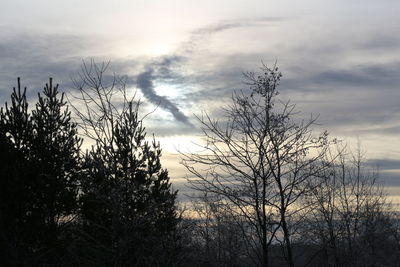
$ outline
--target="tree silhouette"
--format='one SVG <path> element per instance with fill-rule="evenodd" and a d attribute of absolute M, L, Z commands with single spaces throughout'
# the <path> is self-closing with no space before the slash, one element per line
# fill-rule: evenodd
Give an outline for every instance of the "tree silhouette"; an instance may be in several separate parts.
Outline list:
<path fill-rule="evenodd" d="M 39 207 L 43 217 L 45 228 L 45 234 L 43 242 L 47 248 L 57 249 L 57 241 L 60 237 L 64 228 L 72 219 L 77 206 L 78 179 L 81 165 L 80 160 L 80 146 L 82 141 L 77 135 L 77 127 L 75 123 L 71 122 L 71 114 L 66 104 L 63 93 L 59 98 L 58 85 L 53 86 L 51 77 L 48 83 L 43 90 L 43 95 L 39 94 L 36 109 L 32 111 L 32 118 L 34 134 L 31 150 L 31 161 L 35 163 L 35 172 L 38 176 L 37 178 L 38 194 L 37 198 Z"/>
<path fill-rule="evenodd" d="M 86 170 L 86 178 L 82 180 L 81 217 L 83 228 L 82 234 L 87 250 L 79 256 L 85 262 L 91 262 L 97 265 L 136 266 L 153 266 L 157 263 L 167 267 L 174 254 L 174 247 L 173 242 L 177 221 L 176 206 L 175 201 L 177 192 L 172 190 L 167 171 L 161 168 L 160 158 L 161 154 L 160 145 L 154 139 L 146 141 L 146 132 L 139 115 L 140 103 L 128 98 L 123 81 L 114 76 L 109 87 L 103 75 L 108 65 L 98 66 L 92 62 L 89 68 L 84 65 L 78 87 L 81 96 L 79 100 L 80 108 L 75 107 L 81 120 L 81 125 L 87 136 L 93 138 L 95 143 L 87 154 L 85 162 Z M 117 98 L 118 92 L 123 102 L 118 103 L 112 99 Z"/>
<path fill-rule="evenodd" d="M 326 132 L 316 136 L 311 132 L 316 119 L 312 117 L 308 121 L 304 120 L 299 122 L 294 118 L 296 113 L 294 104 L 277 100 L 278 93 L 277 89 L 282 75 L 276 66 L 269 68 L 264 66 L 262 75 L 256 76 L 253 72 L 247 75 L 250 91 L 235 92 L 232 97 L 232 102 L 225 110 L 226 123 L 221 123 L 213 119 L 207 114 L 198 118 L 203 130 L 204 144 L 200 145 L 202 153 L 189 153 L 183 154 L 183 164 L 195 178 L 187 180 L 193 189 L 202 192 L 211 192 L 221 197 L 220 205 L 222 205 L 239 219 L 246 222 L 243 226 L 248 245 L 258 257 L 258 264 L 262 266 L 268 266 L 270 248 L 273 241 L 278 240 L 282 245 L 282 252 L 289 266 L 293 267 L 296 263 L 291 242 L 293 233 L 290 224 L 300 208 L 297 204 L 307 192 L 308 181 L 318 174 L 322 166 L 318 162 L 323 159 L 328 141 Z"/>
<path fill-rule="evenodd" d="M 33 184 L 31 177 L 30 165 L 27 157 L 32 138 L 32 125 L 30 116 L 28 112 L 28 104 L 26 98 L 26 88 L 22 91 L 19 77 L 18 80 L 18 87 L 13 89 L 11 97 L 11 104 L 1 108 L 0 115 L 0 204 L 0 223 L 1 261 L 7 265 L 16 265 L 25 263 L 31 255 L 31 247 L 34 243 L 35 227 L 32 211 L 32 199 L 31 188 Z"/>
<path fill-rule="evenodd" d="M 379 261 L 388 267 L 392 264 L 386 260 L 397 254 L 390 255 L 386 252 L 395 250 L 391 239 L 394 235 L 393 227 L 394 225 L 390 218 L 390 207 L 383 190 L 379 183 L 378 170 L 369 169 L 360 146 L 354 153 L 345 146 L 337 144 L 335 148 L 331 148 L 323 161 L 327 166 L 321 175 L 324 179 L 318 179 L 312 187 L 310 193 L 305 199 L 304 205 L 310 207 L 303 221 L 305 225 L 302 242 L 309 242 L 320 247 L 319 253 L 324 255 L 323 264 L 329 266 L 365 266 L 370 264 L 374 267 Z"/>
<path fill-rule="evenodd" d="M 79 152 L 81 141 L 77 136 L 76 125 L 70 121 L 70 113 L 62 96 L 58 97 L 58 85 L 54 86 L 51 79 L 40 95 L 35 109 L 29 114 L 26 98 L 26 89 L 21 93 L 20 82 L 18 78 L 18 90 L 14 89 L 11 98 L 11 106 L 1 111 L 1 125 L 2 143 L 15 159 L 8 159 L 1 163 L 6 175 L 2 177 L 2 190 L 8 190 L 1 196 L 7 204 L 1 211 L 3 224 L 13 224 L 8 235 L 16 236 L 16 264 L 42 264 L 53 263 L 59 260 L 59 254 L 63 249 L 62 237 L 68 223 L 72 218 L 73 212 L 76 207 L 77 185 L 80 165 Z M 11 228 L 3 227 L 5 231 Z"/>

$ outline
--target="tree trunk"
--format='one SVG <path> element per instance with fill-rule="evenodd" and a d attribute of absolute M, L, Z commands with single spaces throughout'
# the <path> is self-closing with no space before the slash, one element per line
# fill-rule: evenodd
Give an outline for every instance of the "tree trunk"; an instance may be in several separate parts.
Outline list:
<path fill-rule="evenodd" d="M 266 228 L 264 225 L 263 229 L 263 233 L 262 248 L 262 266 L 264 267 L 268 267 L 268 254 L 267 241 L 267 237 Z"/>
<path fill-rule="evenodd" d="M 294 267 L 294 263 L 292 251 L 290 239 L 286 221 L 284 212 L 283 211 L 281 215 L 282 225 L 282 229 L 284 233 L 284 238 L 286 246 L 287 254 L 287 260 L 290 267 Z"/>

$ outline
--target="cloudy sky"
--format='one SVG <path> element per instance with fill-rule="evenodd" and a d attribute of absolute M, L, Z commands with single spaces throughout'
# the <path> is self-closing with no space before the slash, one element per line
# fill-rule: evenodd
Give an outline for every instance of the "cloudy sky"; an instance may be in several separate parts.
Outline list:
<path fill-rule="evenodd" d="M 200 1 L 180 0 L 85 0 L 46 0 L 0 0 L 0 99 L 2 104 L 7 101 L 18 75 L 27 86 L 32 98 L 49 77 L 53 77 L 64 91 L 73 92 L 71 78 L 78 73 L 83 60 L 110 61 L 112 70 L 120 75 L 127 75 L 129 90 L 136 90 L 148 106 L 159 104 L 156 112 L 145 121 L 149 132 L 153 132 L 164 148 L 164 166 L 168 168 L 176 186 L 183 189 L 185 171 L 180 165 L 176 150 L 189 148 L 199 137 L 199 130 L 194 115 L 206 110 L 218 116 L 220 109 L 228 102 L 233 90 L 245 89 L 242 73 L 248 71 L 258 71 L 263 62 L 271 66 L 276 60 L 284 76 L 279 91 L 284 99 L 291 99 L 306 118 L 311 113 L 320 115 L 320 128 L 328 130 L 331 135 L 354 145 L 359 139 L 371 163 L 380 165 L 382 179 L 392 195 L 400 195 L 400 23 L 399 19 L 400 1 L 394 0 L 275 1 L 237 0 L 204 0 Z"/>

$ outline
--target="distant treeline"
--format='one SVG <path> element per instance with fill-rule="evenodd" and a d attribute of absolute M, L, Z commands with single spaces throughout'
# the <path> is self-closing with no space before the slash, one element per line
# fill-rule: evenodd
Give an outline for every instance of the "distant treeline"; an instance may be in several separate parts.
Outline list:
<path fill-rule="evenodd" d="M 316 118 L 300 121 L 293 119 L 297 113 L 293 104 L 278 100 L 277 87 L 282 76 L 277 67 L 269 68 L 263 66 L 264 73 L 258 76 L 252 73 L 246 75 L 250 90 L 233 93 L 231 104 L 225 108 L 225 121 L 219 122 L 206 113 L 198 118 L 203 131 L 204 143 L 202 153 L 182 153 L 182 162 L 189 172 L 188 184 L 197 194 L 189 204 L 177 205 L 177 191 L 172 189 L 168 172 L 160 166 L 161 148 L 154 138 L 147 138 L 142 119 L 149 114 L 142 114 L 140 102 L 126 89 L 124 79 L 107 73 L 108 64 L 83 64 L 79 79 L 74 80 L 75 93 L 67 100 L 50 78 L 34 105 L 28 105 L 26 93 L 19 78 L 10 99 L 0 111 L 0 262 L 2 266 L 255 266 L 397 266 L 400 261 L 400 233 L 399 220 L 378 183 L 378 172 L 367 168 L 361 147 L 354 153 L 339 141 L 330 138 L 326 132 L 315 135 L 312 128 Z M 93 145 L 88 149 L 82 149 L 83 139 Z"/>

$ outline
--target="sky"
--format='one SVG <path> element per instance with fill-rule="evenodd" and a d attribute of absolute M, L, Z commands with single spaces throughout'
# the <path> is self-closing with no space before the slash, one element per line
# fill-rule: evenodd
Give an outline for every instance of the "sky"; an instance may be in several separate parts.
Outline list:
<path fill-rule="evenodd" d="M 383 183 L 393 199 L 400 199 L 400 25 L 399 21 L 400 1 L 390 0 L 263 1 L 249 0 L 133 0 L 127 1 L 83 0 L 37 0 L 33 1 L 1 0 L 0 5 L 0 104 L 7 102 L 17 77 L 21 77 L 23 84 L 28 86 L 28 93 L 34 103 L 36 94 L 51 76 L 59 84 L 62 91 L 74 93 L 72 81 L 79 71 L 83 61 L 111 62 L 111 71 L 126 76 L 129 90 L 135 90 L 149 108 L 159 106 L 152 115 L 146 118 L 145 124 L 149 133 L 154 133 L 163 148 L 163 166 L 169 170 L 174 186 L 185 193 L 185 170 L 179 163 L 178 150 L 191 149 L 200 139 L 200 128 L 195 116 L 205 110 L 217 118 L 222 114 L 221 110 L 230 100 L 233 90 L 247 89 L 242 74 L 249 71 L 258 72 L 263 63 L 271 67 L 276 61 L 283 75 L 279 90 L 283 99 L 290 99 L 305 118 L 319 113 L 318 130 L 327 129 L 331 137 L 338 138 L 352 146 L 359 141 L 366 152 L 369 164 L 379 166 Z"/>

